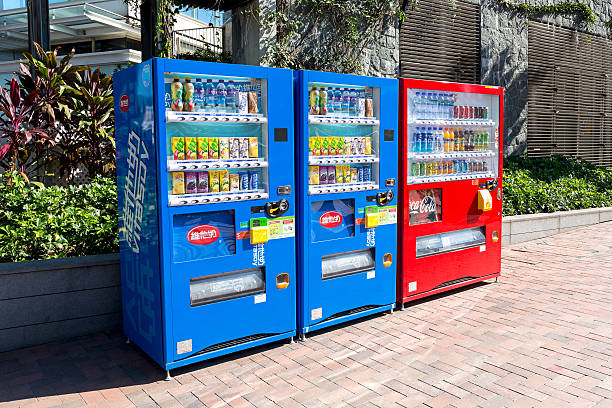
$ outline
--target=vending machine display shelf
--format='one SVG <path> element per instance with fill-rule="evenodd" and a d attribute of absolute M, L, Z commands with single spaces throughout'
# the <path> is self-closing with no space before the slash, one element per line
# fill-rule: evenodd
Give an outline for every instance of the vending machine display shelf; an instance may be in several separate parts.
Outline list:
<path fill-rule="evenodd" d="M 379 187 L 379 185 L 373 183 L 368 182 L 364 183 L 358 183 L 340 184 L 318 185 L 309 185 L 309 194 L 311 195 L 344 192 L 356 191 L 377 190 Z"/>
<path fill-rule="evenodd" d="M 267 118 L 262 115 L 219 115 L 197 112 L 188 112 L 166 111 L 166 122 L 169 123 L 177 122 L 181 123 L 188 122 L 219 123 L 244 123 L 261 124 L 267 122 Z"/>
<path fill-rule="evenodd" d="M 238 192 L 226 193 L 190 194 L 175 195 L 169 196 L 168 206 L 179 206 L 203 204 L 216 204 L 224 202 L 241 201 L 259 199 L 266 199 L 270 196 L 265 191 L 260 189 L 261 190 L 247 190 Z"/>
<path fill-rule="evenodd" d="M 369 117 L 336 117 L 312 115 L 308 119 L 308 124 L 343 124 L 366 125 L 379 125 L 379 120 Z"/>
<path fill-rule="evenodd" d="M 467 180 L 485 178 L 492 178 L 496 176 L 490 172 L 479 172 L 481 173 L 458 174 L 436 175 L 432 176 L 416 177 L 407 177 L 408 184 L 422 184 L 438 182 L 454 181 L 463 180 Z"/>
<path fill-rule="evenodd" d="M 417 119 L 408 122 L 408 125 L 425 126 L 429 125 L 434 126 L 445 126 L 447 127 L 462 126 L 491 127 L 496 125 L 495 121 L 485 120 L 459 119 Z"/>
<path fill-rule="evenodd" d="M 309 156 L 308 164 L 311 165 L 341 164 L 368 163 L 377 163 L 379 160 L 377 156 L 371 155 L 362 155 L 358 156 Z"/>
<path fill-rule="evenodd" d="M 407 158 L 413 160 L 436 159 L 450 159 L 461 158 L 459 159 L 468 158 L 476 158 L 491 157 L 495 156 L 495 152 L 491 151 L 457 151 L 455 152 L 427 153 L 414 153 L 416 152 L 407 153 Z"/>
<path fill-rule="evenodd" d="M 229 160 L 223 159 L 225 160 L 167 160 L 167 167 L 168 171 L 182 171 L 197 170 L 243 168 L 262 168 L 268 166 L 268 162 L 260 159 L 235 159 Z"/>

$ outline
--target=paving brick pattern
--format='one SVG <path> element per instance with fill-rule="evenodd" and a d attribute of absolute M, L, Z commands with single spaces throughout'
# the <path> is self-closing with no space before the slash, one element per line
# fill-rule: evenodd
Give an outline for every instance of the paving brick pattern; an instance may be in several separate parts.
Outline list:
<path fill-rule="evenodd" d="M 612 226 L 609 222 L 503 249 L 503 274 L 498 283 L 481 284 L 414 303 L 405 310 L 366 319 L 309 337 L 307 341 L 293 344 L 281 343 L 175 370 L 172 381 L 163 381 L 164 373 L 132 345 L 126 345 L 118 332 L 106 333 L 0 354 L 0 407 L 229 407 L 477 407 L 612 407 Z"/>

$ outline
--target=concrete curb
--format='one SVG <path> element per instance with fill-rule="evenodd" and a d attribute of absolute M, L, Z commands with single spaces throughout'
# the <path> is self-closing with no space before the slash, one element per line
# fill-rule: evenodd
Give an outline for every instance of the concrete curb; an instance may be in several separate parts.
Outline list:
<path fill-rule="evenodd" d="M 598 208 L 548 213 L 531 214 L 503 217 L 502 222 L 502 246 L 523 242 L 561 233 L 572 229 L 604 222 L 612 221 L 612 207 L 605 207 L 603 208 Z"/>

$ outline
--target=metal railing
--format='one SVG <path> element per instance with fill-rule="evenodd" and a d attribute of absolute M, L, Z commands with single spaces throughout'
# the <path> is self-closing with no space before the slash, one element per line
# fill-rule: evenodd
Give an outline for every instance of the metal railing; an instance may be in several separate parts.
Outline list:
<path fill-rule="evenodd" d="M 173 57 L 181 54 L 192 53 L 200 49 L 209 49 L 214 52 L 219 53 L 223 51 L 222 42 L 222 27 L 210 27 L 173 31 L 172 50 Z"/>

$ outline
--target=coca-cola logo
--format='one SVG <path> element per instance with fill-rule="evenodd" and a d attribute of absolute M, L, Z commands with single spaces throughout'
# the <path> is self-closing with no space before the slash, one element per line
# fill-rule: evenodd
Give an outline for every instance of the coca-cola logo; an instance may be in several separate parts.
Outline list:
<path fill-rule="evenodd" d="M 422 214 L 427 213 L 435 213 L 437 209 L 435 200 L 433 196 L 424 196 L 421 200 L 409 201 L 409 209 L 410 213 L 418 213 Z"/>
<path fill-rule="evenodd" d="M 319 221 L 320 225 L 326 228 L 334 228 L 338 226 L 342 223 L 343 219 L 342 214 L 336 211 L 327 211 L 320 216 Z"/>
<path fill-rule="evenodd" d="M 207 245 L 212 243 L 216 241 L 220 236 L 220 232 L 218 228 L 214 226 L 210 225 L 199 225 L 190 229 L 187 234 L 187 240 L 191 243 L 195 245 Z"/>
<path fill-rule="evenodd" d="M 125 95 L 122 95 L 119 101 L 120 110 L 123 112 L 126 112 L 129 108 L 129 99 L 128 95 L 124 94 Z"/>

